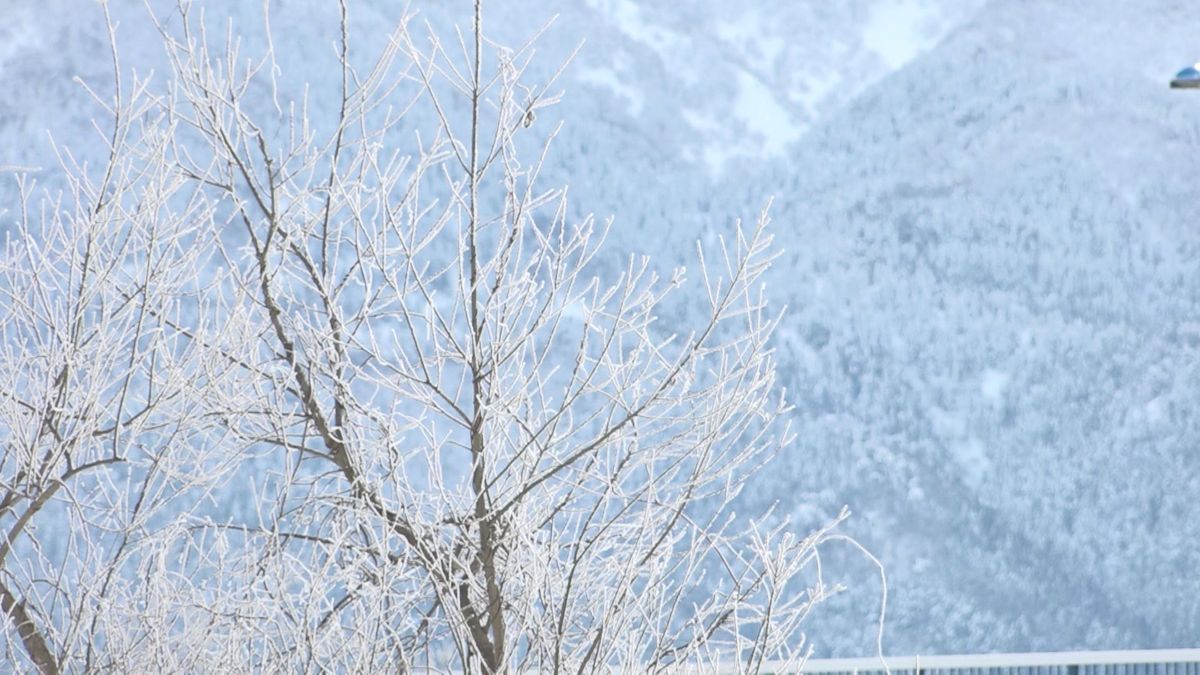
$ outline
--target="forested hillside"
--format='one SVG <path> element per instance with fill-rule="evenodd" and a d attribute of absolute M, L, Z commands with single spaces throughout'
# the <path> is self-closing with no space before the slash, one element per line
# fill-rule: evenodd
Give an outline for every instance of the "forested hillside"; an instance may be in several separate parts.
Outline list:
<path fill-rule="evenodd" d="M 887 563 L 891 584 L 889 644 L 902 653 L 1187 646 L 1200 628 L 1200 552 L 1188 533 L 1200 518 L 1196 454 L 1199 323 L 1196 211 L 1200 99 L 1166 89 L 1166 81 L 1191 44 L 1187 24 L 1168 3 L 1134 7 L 1121 3 L 992 3 L 930 53 L 869 90 L 808 135 L 787 158 L 745 180 L 745 194 L 778 194 L 776 218 L 790 231 L 774 288 L 790 308 L 780 344 L 792 371 L 803 444 L 763 480 L 775 489 L 795 489 L 787 477 L 801 477 L 797 505 L 857 505 L 853 527 Z M 835 613 L 837 642 L 858 631 L 858 646 L 838 653 L 862 653 L 871 634 L 854 627 L 871 612 L 874 588 L 857 590 L 852 613 Z"/>

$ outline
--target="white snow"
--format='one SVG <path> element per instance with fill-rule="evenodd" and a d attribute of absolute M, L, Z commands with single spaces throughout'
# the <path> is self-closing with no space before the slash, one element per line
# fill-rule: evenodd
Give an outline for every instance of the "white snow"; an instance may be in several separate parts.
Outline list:
<path fill-rule="evenodd" d="M 946 410 L 938 406 L 932 406 L 927 412 L 935 434 L 942 439 L 951 456 L 959 465 L 965 483 L 973 489 L 978 489 L 992 466 L 983 441 L 969 431 L 968 423 L 959 413 Z"/>
<path fill-rule="evenodd" d="M 35 23 L 31 18 L 28 11 L 21 8 L 17 8 L 7 15 L 3 24 L 0 28 L 0 69 L 11 59 L 22 54 L 32 46 L 38 44 L 38 36 L 34 29 Z"/>
<path fill-rule="evenodd" d="M 769 69 L 784 51 L 785 43 L 781 37 L 772 34 L 769 26 L 765 23 L 761 14 L 749 11 L 733 20 L 721 23 L 716 28 L 716 35 L 726 42 L 730 42 L 733 49 L 747 52 L 754 66 L 761 69 Z"/>
<path fill-rule="evenodd" d="M 1165 396 L 1157 396 L 1146 403 L 1145 408 L 1145 417 L 1150 426 L 1158 426 L 1168 420 L 1168 412 L 1167 410 L 1168 402 L 1164 400 Z"/>
<path fill-rule="evenodd" d="M 930 27 L 936 17 L 934 8 L 920 0 L 885 0 L 872 8 L 862 32 L 862 38 L 867 48 L 879 55 L 890 68 L 898 69 L 934 43 L 938 36 L 930 34 Z"/>
<path fill-rule="evenodd" d="M 719 175 L 728 161 L 737 157 L 762 158 L 772 156 L 781 157 L 788 145 L 798 140 L 807 128 L 782 104 L 773 91 L 753 75 L 741 70 L 737 75 L 738 94 L 732 104 L 732 116 L 742 123 L 748 133 L 740 136 L 737 143 L 708 143 L 701 149 L 702 160 L 712 176 Z M 693 110 L 683 110 L 681 115 L 692 128 L 709 136 L 721 134 L 728 127 L 710 113 Z"/>
<path fill-rule="evenodd" d="M 991 463 L 986 454 L 985 446 L 979 438 L 972 436 L 961 442 L 950 445 L 950 449 L 962 468 L 962 475 L 965 483 L 974 489 L 978 489 L 983 483 L 984 479 L 991 468 Z"/>
<path fill-rule="evenodd" d="M 701 160 L 712 176 L 719 175 L 725 163 L 737 154 L 736 148 L 731 145 L 726 145 L 714 143 L 707 143 L 700 146 Z M 680 113 L 685 122 L 694 129 L 706 135 L 712 135 L 721 130 L 721 124 L 711 114 L 694 110 L 683 109 Z"/>
<path fill-rule="evenodd" d="M 1010 380 L 1010 375 L 1004 372 L 992 369 L 986 369 L 982 375 L 980 389 L 982 395 L 988 400 L 994 403 L 1002 402 L 1006 390 Z"/>
<path fill-rule="evenodd" d="M 842 83 L 842 79 L 836 71 L 830 70 L 822 72 L 818 71 L 808 74 L 801 90 L 789 92 L 789 96 L 793 102 L 804 106 L 809 114 L 815 117 L 819 111 L 819 105 L 828 99 Z"/>
<path fill-rule="evenodd" d="M 620 78 L 614 70 L 606 68 L 580 68 L 577 74 L 579 80 L 604 87 L 609 89 L 615 94 L 628 102 L 628 112 L 633 116 L 638 116 L 641 112 L 645 102 L 643 94 Z"/>
<path fill-rule="evenodd" d="M 685 43 L 685 37 L 674 31 L 655 24 L 646 18 L 641 7 L 632 0 L 590 0 L 588 4 L 608 15 L 620 31 L 635 40 L 649 46 L 663 56 L 673 53 Z"/>
<path fill-rule="evenodd" d="M 799 139 L 803 133 L 803 128 L 796 121 L 791 113 L 779 102 L 774 93 L 761 81 L 749 73 L 743 71 L 738 73 L 737 79 L 739 91 L 737 99 L 734 103 L 734 113 L 753 132 L 761 137 L 765 153 L 771 155 L 781 155 L 787 145 Z"/>
<path fill-rule="evenodd" d="M 944 439 L 955 439 L 962 438 L 966 432 L 965 422 L 957 415 L 938 406 L 932 406 L 927 413 L 935 434 Z"/>

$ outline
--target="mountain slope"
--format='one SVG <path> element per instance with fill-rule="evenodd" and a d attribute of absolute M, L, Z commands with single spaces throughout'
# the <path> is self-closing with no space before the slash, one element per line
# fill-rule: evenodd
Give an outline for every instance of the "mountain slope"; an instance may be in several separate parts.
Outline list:
<path fill-rule="evenodd" d="M 1167 91 L 1165 78 L 1183 58 L 1191 36 L 1178 11 L 1165 2 L 1136 8 L 1106 1 L 1076 6 L 1066 3 L 993 3 L 933 51 L 882 82 L 811 133 L 789 157 L 747 183 L 780 194 L 775 213 L 788 249 L 772 288 L 791 307 L 780 342 L 800 414 L 800 442 L 767 473 L 767 488 L 802 485 L 797 502 L 834 509 L 844 497 L 859 513 L 852 527 L 888 565 L 892 604 L 887 651 L 895 653 L 1188 646 L 1200 631 L 1200 553 L 1189 534 L 1200 520 L 1198 438 L 1200 235 L 1195 226 L 1200 99 Z M 877 599 L 867 586 L 824 615 L 833 652 L 861 655 L 874 643 L 866 631 L 855 632 Z"/>

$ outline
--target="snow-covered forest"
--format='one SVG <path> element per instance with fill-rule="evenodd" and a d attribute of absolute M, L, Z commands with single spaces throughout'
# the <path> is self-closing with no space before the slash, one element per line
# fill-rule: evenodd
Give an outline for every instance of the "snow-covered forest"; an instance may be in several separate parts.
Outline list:
<path fill-rule="evenodd" d="M 536 182 L 544 189 L 569 186 L 562 212 L 546 216 L 560 223 L 613 220 L 602 251 L 583 268 L 612 282 L 641 254 L 664 280 L 686 265 L 689 281 L 659 306 L 658 324 L 690 331 L 712 317 L 696 263 L 696 246 L 718 252 L 740 217 L 750 230 L 770 199 L 769 252 L 750 247 L 738 255 L 776 257 L 759 279 L 770 308 L 750 336 L 784 312 L 763 354 L 792 407 L 777 420 L 782 445 L 727 506 L 741 518 L 769 512 L 768 522 L 802 538 L 852 512 L 834 531 L 862 543 L 886 568 L 888 605 L 883 650 L 892 654 L 1192 646 L 1200 630 L 1199 472 L 1200 232 L 1196 227 L 1200 94 L 1167 90 L 1170 74 L 1196 58 L 1194 11 L 1177 2 L 1033 2 L 938 0 L 761 1 L 580 0 L 558 6 L 522 77 L 532 86 L 556 78 L 546 95 L 561 101 L 520 115 L 512 151 L 535 163 L 545 138 L 554 136 Z M 8 246 L 21 237 L 22 216 L 18 174 L 38 181 L 29 198 L 70 188 L 60 163 L 104 163 L 109 131 L 103 110 L 80 81 L 106 101 L 114 94 L 113 63 L 102 8 L 85 0 L 6 0 L 0 32 L 0 165 Z M 329 130 L 340 114 L 339 2 L 276 0 L 264 4 L 190 2 L 217 43 L 238 34 L 242 59 L 274 54 L 241 101 L 258 119 L 282 120 L 304 92 L 315 129 Z M 874 654 L 881 587 L 868 555 L 836 539 L 822 549 L 824 581 L 849 589 L 819 603 L 798 624 L 818 656 Z M 471 2 L 348 1 L 349 63 L 365 75 L 406 11 L 415 12 L 414 35 L 431 28 L 461 58 L 454 25 L 470 38 Z M 158 96 L 171 72 L 165 41 L 140 3 L 110 4 L 126 96 L 140 74 Z M 552 17 L 545 2 L 506 0 L 485 6 L 484 20 L 493 43 L 518 48 Z M 265 453 L 250 488 L 222 478 L 220 513 L 253 513 L 269 473 L 285 466 Z M 234 447 L 279 429 L 243 419 L 201 430 L 178 443 Z M 436 141 L 440 111 L 420 104 L 395 123 L 396 152 L 415 153 L 414 134 Z M 51 558 L 71 549 L 73 538 L 52 528 L 71 519 L 64 506 L 51 506 L 37 534 Z M 182 236 L 169 249 L 243 290 L 226 265 Z M 226 325 L 204 327 L 227 340 L 254 332 L 230 303 L 211 315 Z M 4 489 L 14 489 L 17 428 L 2 428 Z M 164 270 L 161 297 L 174 298 L 197 280 Z M 182 388 L 168 406 L 212 413 Z M 755 422 L 739 429 L 756 449 L 771 445 Z M 162 344 L 184 372 L 192 355 L 178 343 Z M 22 374 L 0 373 L 13 394 L 31 386 Z M 318 190 L 287 205 L 319 211 Z M 769 409 L 768 397 L 738 404 L 747 415 Z M 320 298 L 320 290 L 293 281 L 294 298 Z M 10 582 L 33 574 L 9 561 L 2 573 Z M 87 488 L 113 497 L 124 487 L 116 480 Z M 371 418 L 373 434 L 411 433 Z M 588 319 L 579 305 L 563 302 L 561 316 Z M 308 476 L 303 488 L 316 495 L 330 486 Z M 483 208 L 499 210 L 503 197 L 483 195 Z M 152 11 L 166 18 L 174 3 L 154 1 Z M 20 650 L 21 639 L 6 625 L 8 649 Z M 815 541 L 792 543 L 804 561 Z M 289 397 L 286 368 L 274 396 Z M 72 156 L 56 156 L 46 131 Z M 0 510 L 5 533 L 18 516 Z M 226 387 L 230 406 L 247 392 Z M 8 420 L 24 414 L 6 398 Z M 319 313 L 293 319 L 309 328 Z M 272 142 L 289 136 L 280 123 Z"/>

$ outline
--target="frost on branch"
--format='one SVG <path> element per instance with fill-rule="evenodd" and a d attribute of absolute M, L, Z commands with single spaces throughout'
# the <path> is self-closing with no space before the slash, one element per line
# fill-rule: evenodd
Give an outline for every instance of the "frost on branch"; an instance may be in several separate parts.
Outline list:
<path fill-rule="evenodd" d="M 3 262 L 7 391 L 3 412 L 6 541 L 0 559 L 9 653 L 47 673 L 74 666 L 148 672 L 281 669 L 506 671 L 679 671 L 727 666 L 754 671 L 765 660 L 804 657 L 802 620 L 832 590 L 820 580 L 819 547 L 837 523 L 800 538 L 772 519 L 736 519 L 728 507 L 751 470 L 790 439 L 768 340 L 777 321 L 763 299 L 762 276 L 774 257 L 765 214 L 700 254 L 698 279 L 659 278 L 650 260 L 601 258 L 606 225 L 567 218 L 566 191 L 537 184 L 554 132 L 546 108 L 558 99 L 553 80 L 529 83 L 532 43 L 501 49 L 486 38 L 478 5 L 471 24 L 448 40 L 407 16 L 369 67 L 359 65 L 343 5 L 336 87 L 281 92 L 274 53 L 246 58 L 236 38 L 216 38 L 187 3 L 159 26 L 171 65 L 167 87 L 156 94 L 140 83 L 109 106 L 116 141 L 103 179 L 68 163 L 75 210 L 50 202 L 41 221 L 26 213 Z M 687 325 L 662 325 L 657 316 L 680 293 L 700 293 L 704 310 Z M 336 98 L 332 117 L 309 111 L 315 96 Z M 69 533 L 64 542 L 36 527 L 41 522 Z"/>

